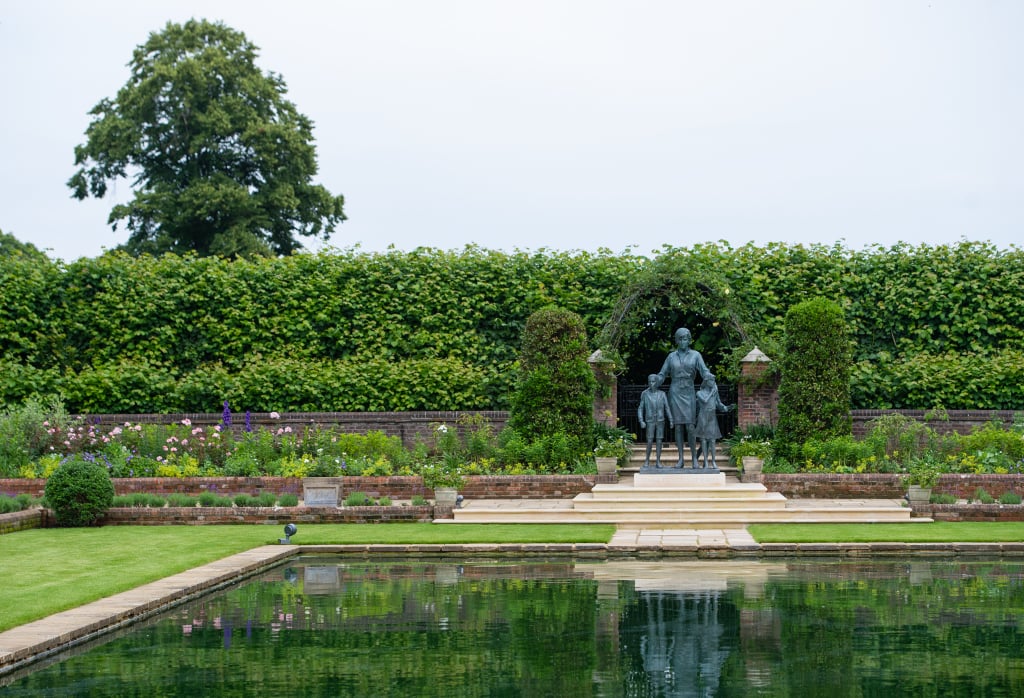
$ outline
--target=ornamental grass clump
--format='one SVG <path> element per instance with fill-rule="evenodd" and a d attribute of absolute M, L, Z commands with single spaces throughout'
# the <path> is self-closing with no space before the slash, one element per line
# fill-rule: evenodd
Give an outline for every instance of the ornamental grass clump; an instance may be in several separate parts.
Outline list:
<path fill-rule="evenodd" d="M 82 458 L 76 456 L 68 459 L 57 468 L 47 481 L 45 489 L 45 500 L 49 508 L 53 510 L 58 525 L 67 527 L 88 526 L 94 524 L 112 505 L 114 497 L 114 488 L 106 469 Z"/>

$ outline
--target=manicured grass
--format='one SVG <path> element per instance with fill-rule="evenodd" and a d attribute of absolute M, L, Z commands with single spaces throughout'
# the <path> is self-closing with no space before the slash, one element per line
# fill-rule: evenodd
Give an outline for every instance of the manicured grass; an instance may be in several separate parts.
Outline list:
<path fill-rule="evenodd" d="M 69 529 L 36 529 L 0 536 L 0 559 L 5 576 L 0 591 L 0 631 L 71 608 L 261 545 L 277 543 L 284 527 L 227 525 L 222 526 L 121 526 Z M 337 524 L 301 525 L 292 542 L 307 544 L 376 544 L 608 542 L 614 531 L 613 525 L 425 524 Z"/>
<path fill-rule="evenodd" d="M 865 542 L 906 542 L 941 543 L 964 542 L 1024 542 L 1024 522 L 933 522 L 929 523 L 819 524 L 757 524 L 748 526 L 748 530 L 758 543 Z"/>

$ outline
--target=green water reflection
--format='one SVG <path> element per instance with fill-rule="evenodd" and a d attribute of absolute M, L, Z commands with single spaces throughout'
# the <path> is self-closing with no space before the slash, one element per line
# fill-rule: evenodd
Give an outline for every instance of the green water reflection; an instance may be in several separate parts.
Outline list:
<path fill-rule="evenodd" d="M 492 561 L 434 562 L 300 558 L 245 584 L 176 609 L 62 661 L 5 679 L 0 695 L 31 696 L 745 696 L 1024 696 L 1024 563 L 1001 561 L 942 562 L 816 561 Z"/>

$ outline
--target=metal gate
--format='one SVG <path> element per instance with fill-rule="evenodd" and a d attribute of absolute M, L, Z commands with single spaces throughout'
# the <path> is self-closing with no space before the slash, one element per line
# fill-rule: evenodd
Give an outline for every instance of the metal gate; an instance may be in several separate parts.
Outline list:
<path fill-rule="evenodd" d="M 620 384 L 617 389 L 618 393 L 617 407 L 618 415 L 618 426 L 635 436 L 638 442 L 644 441 L 645 437 L 640 427 L 637 414 L 641 395 L 648 385 L 625 385 Z M 716 415 L 723 438 L 730 436 L 736 429 L 738 424 L 738 411 L 734 410 L 727 413 L 720 413 Z M 736 403 L 736 386 L 728 383 L 718 382 L 719 397 L 723 404 L 731 405 Z M 666 433 L 666 441 L 672 441 L 673 437 L 670 433 Z M 661 390 L 667 393 L 669 386 L 662 386 Z M 699 389 L 699 383 L 695 386 Z"/>

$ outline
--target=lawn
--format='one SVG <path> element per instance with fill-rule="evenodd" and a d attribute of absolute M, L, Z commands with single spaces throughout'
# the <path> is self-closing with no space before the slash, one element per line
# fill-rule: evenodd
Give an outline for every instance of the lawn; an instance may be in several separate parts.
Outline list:
<path fill-rule="evenodd" d="M 862 524 L 848 523 L 826 524 L 757 524 L 748 526 L 748 530 L 758 543 L 863 542 L 904 542 L 927 543 L 982 542 L 1024 542 L 1024 522 L 933 522 L 929 523 L 882 523 Z"/>
<path fill-rule="evenodd" d="M 222 526 L 114 526 L 98 528 L 34 529 L 0 536 L 0 558 L 5 579 L 0 594 L 0 631 L 142 585 L 261 545 L 275 543 L 283 534 L 282 527 L 226 525 Z M 427 524 L 303 524 L 291 541 L 304 544 L 341 544 L 518 543 L 608 542 L 615 529 L 613 525 Z"/>

